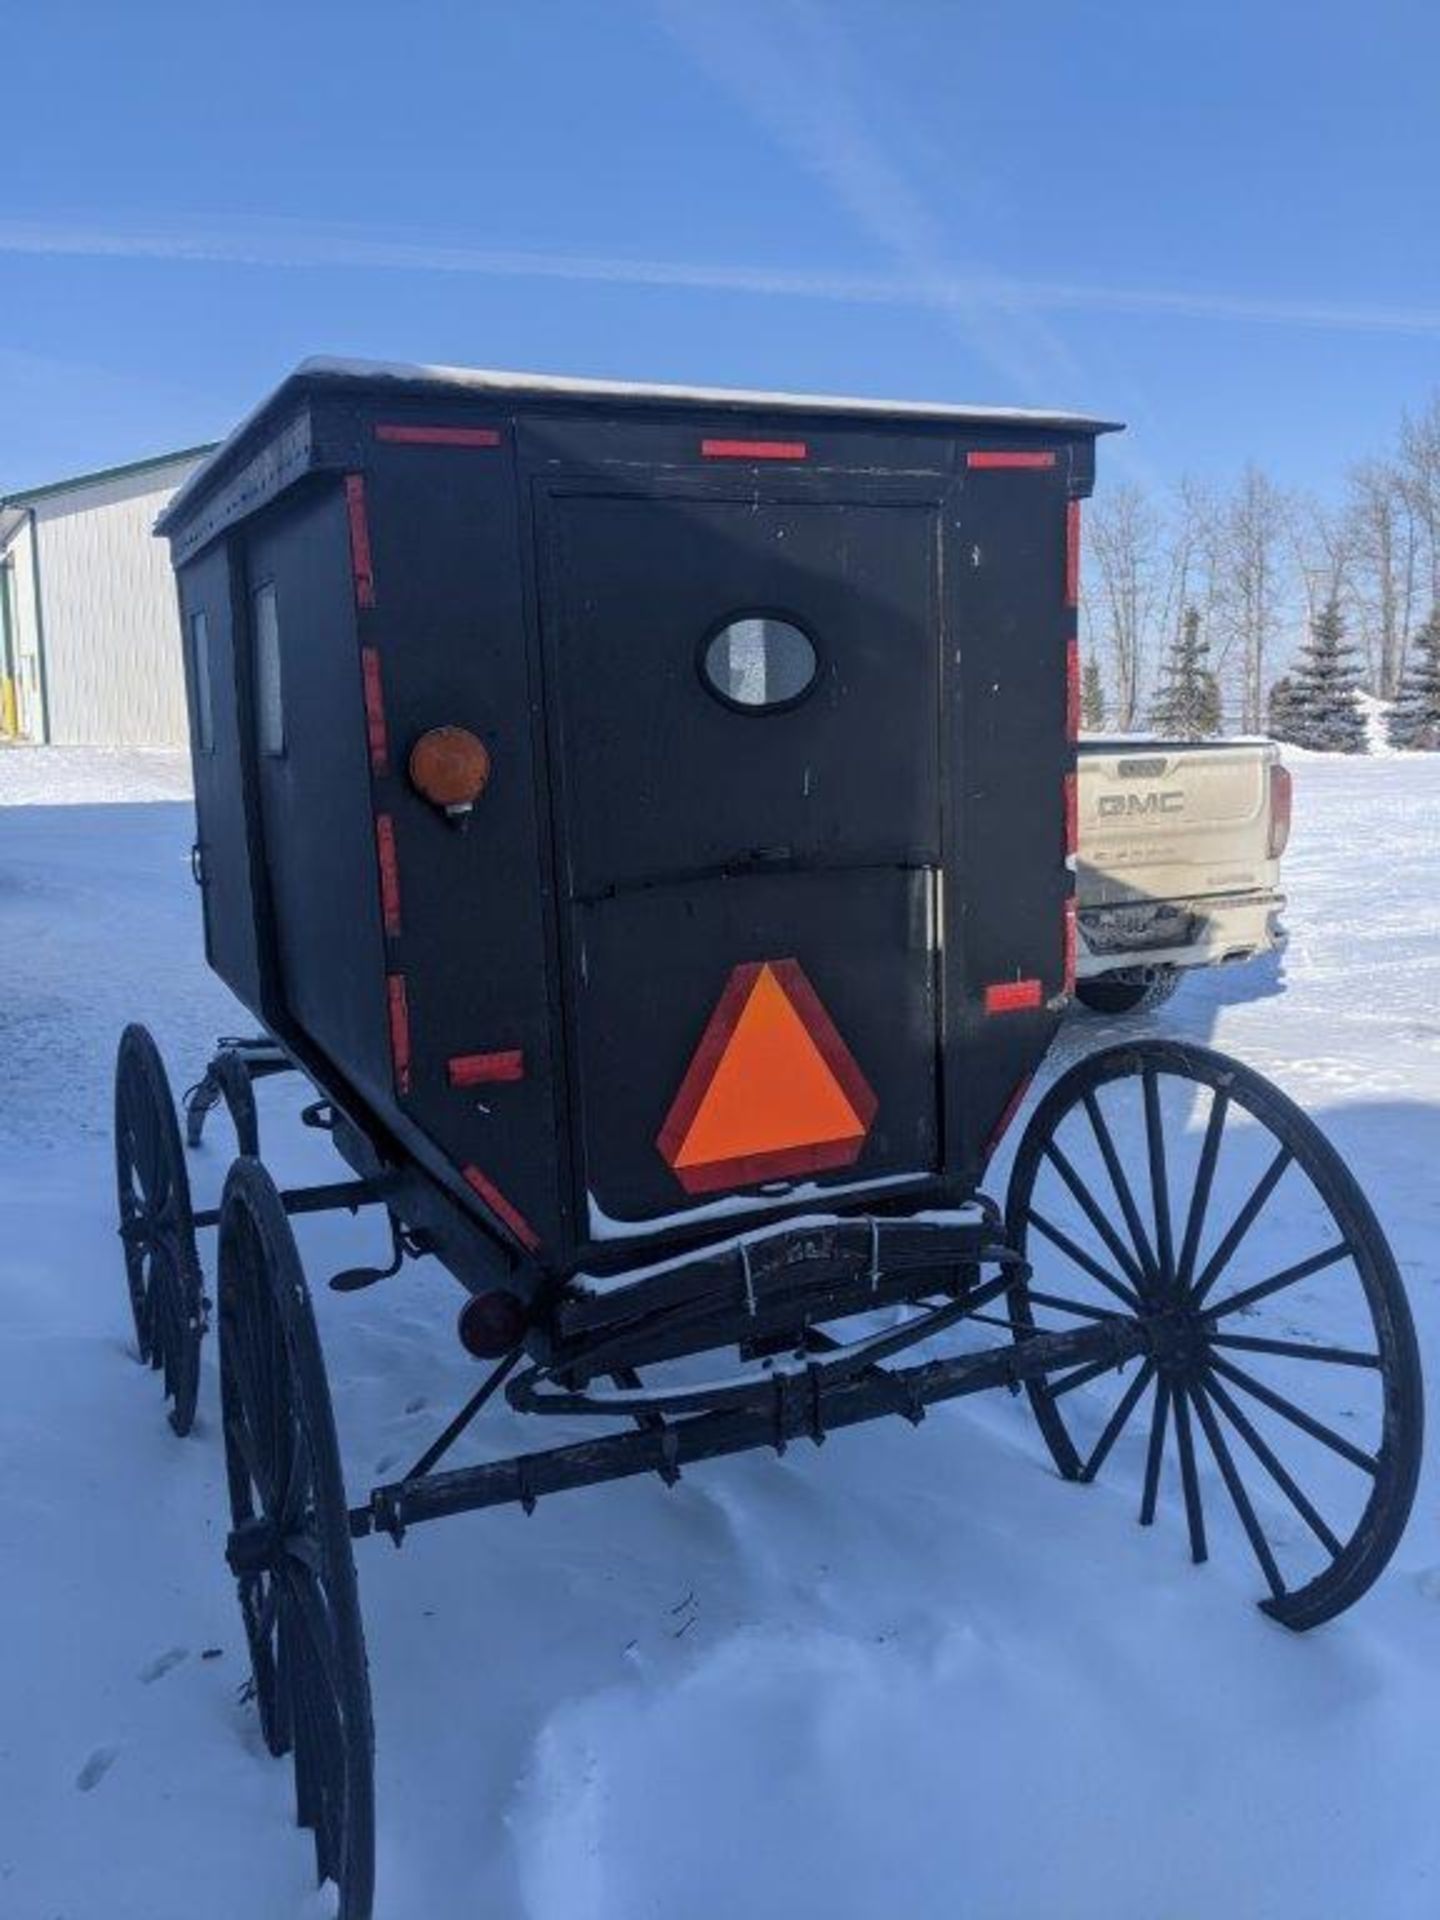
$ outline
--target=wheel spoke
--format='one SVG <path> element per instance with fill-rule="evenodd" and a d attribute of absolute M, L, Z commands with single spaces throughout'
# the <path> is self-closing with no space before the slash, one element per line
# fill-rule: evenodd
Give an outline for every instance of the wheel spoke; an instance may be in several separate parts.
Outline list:
<path fill-rule="evenodd" d="M 1376 1457 L 1366 1453 L 1339 1434 L 1314 1418 L 1233 1363 L 1215 1354 L 1210 1362 L 1213 1368 L 1244 1391 L 1349 1462 L 1373 1477 L 1379 1472 L 1379 1462 Z"/>
<path fill-rule="evenodd" d="M 1192 1430 L 1190 1421 L 1188 1388 L 1182 1384 L 1176 1388 L 1174 1395 L 1174 1412 L 1184 1500 L 1193 1563 L 1201 1564 L 1209 1557 L 1204 1525 L 1203 1507 L 1196 1468 Z"/>
<path fill-rule="evenodd" d="M 1147 1358 L 1116 1408 L 1092 1452 L 1080 1469 L 1079 1478 L 1084 1482 L 1092 1482 L 1129 1420 L 1155 1372 L 1154 1362 Z"/>
<path fill-rule="evenodd" d="M 1115 1370 L 1115 1360 L 1108 1358 L 1090 1363 L 1056 1380 L 1047 1380 L 1046 1384 L 1051 1399 L 1059 1397 L 1090 1382 L 1105 1373 Z"/>
<path fill-rule="evenodd" d="M 1143 1095 L 1153 1210 L 1161 1280 L 1169 1282 L 1174 1272 L 1172 1233 L 1167 1165 L 1159 1100 L 1158 1071 L 1147 1065 L 1142 1074 Z"/>
<path fill-rule="evenodd" d="M 272 1514 L 274 1506 L 274 1490 L 249 1423 L 247 1408 L 242 1405 L 236 1405 L 231 1419 L 226 1422 L 226 1430 L 240 1455 L 246 1472 L 260 1499 L 262 1510 L 267 1515 Z"/>
<path fill-rule="evenodd" d="M 1045 1291 L 1026 1288 L 1026 1298 L 1033 1303 L 1048 1306 L 1057 1311 L 1099 1321 L 1111 1321 L 1117 1318 L 1113 1309 L 1093 1306 Z"/>
<path fill-rule="evenodd" d="M 1334 1559 L 1341 1553 L 1341 1543 L 1266 1442 L 1226 1390 L 1212 1375 L 1206 1382 L 1207 1396 L 1228 1420 L 1313 1533 Z"/>
<path fill-rule="evenodd" d="M 1281 1290 L 1310 1277 L 1353 1255 L 1348 1242 L 1342 1241 L 1322 1252 L 1291 1266 L 1259 1283 L 1227 1296 L 1217 1303 L 1208 1304 L 1204 1310 L 1206 1320 L 1218 1319 L 1241 1310 Z"/>
<path fill-rule="evenodd" d="M 1281 1145 L 1274 1157 L 1209 1261 L 1191 1293 L 1192 1304 L 1198 1306 L 1229 1262 L 1293 1160 L 1293 1153 L 1289 1146 Z"/>
<path fill-rule="evenodd" d="M 1229 1106 L 1229 1092 L 1223 1088 L 1213 1092 L 1206 1130 L 1190 1204 L 1177 1274 L 1178 1284 L 1182 1293 L 1190 1287 L 1206 1215 Z"/>
<path fill-rule="evenodd" d="M 1197 1415 L 1204 1430 L 1210 1448 L 1274 1599 L 1283 1600 L 1287 1591 L 1267 1539 L 1261 1527 L 1230 1450 L 1203 1389 L 1196 1384 L 1191 1391 Z"/>
<path fill-rule="evenodd" d="M 1094 1092 L 1088 1089 L 1083 1097 L 1083 1105 L 1141 1264 L 1147 1275 L 1153 1278 L 1157 1272 L 1156 1261 L 1128 1180 L 1125 1174 L 1111 1134 Z"/>
<path fill-rule="evenodd" d="M 1064 1152 L 1053 1140 L 1046 1145 L 1045 1156 L 1055 1168 L 1114 1259 L 1135 1286 L 1143 1290 L 1146 1276 L 1142 1268 L 1117 1234 Z"/>
<path fill-rule="evenodd" d="M 1043 1215 L 1031 1208 L 1027 1216 L 1029 1224 L 1067 1256 L 1074 1263 L 1135 1312 L 1141 1311 L 1141 1302 L 1134 1292 L 1111 1274 Z"/>
<path fill-rule="evenodd" d="M 1211 1334 L 1209 1340 L 1212 1346 L 1274 1354 L 1333 1364 L 1364 1368 L 1380 1368 L 1383 1358 L 1377 1353 L 1255 1336 Z"/>
<path fill-rule="evenodd" d="M 1171 1392 L 1167 1379 L 1163 1375 L 1157 1380 L 1155 1400 L 1153 1408 L 1140 1516 L 1140 1524 L 1149 1526 L 1153 1522 L 1156 1506 Z"/>

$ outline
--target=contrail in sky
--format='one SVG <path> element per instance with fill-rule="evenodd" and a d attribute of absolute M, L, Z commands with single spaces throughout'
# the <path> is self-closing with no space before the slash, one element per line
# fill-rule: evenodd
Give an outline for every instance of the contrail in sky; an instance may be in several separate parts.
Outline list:
<path fill-rule="evenodd" d="M 1090 312 L 1429 337 L 1440 332 L 1440 308 L 1150 286 L 1024 279 L 981 272 L 857 272 L 478 246 L 368 237 L 341 229 L 314 229 L 279 221 L 241 228 L 122 228 L 85 224 L 63 225 L 0 219 L 0 255 L 209 265 L 262 269 L 317 269 L 428 273 L 653 287 L 951 312 L 983 308 L 993 316 Z"/>

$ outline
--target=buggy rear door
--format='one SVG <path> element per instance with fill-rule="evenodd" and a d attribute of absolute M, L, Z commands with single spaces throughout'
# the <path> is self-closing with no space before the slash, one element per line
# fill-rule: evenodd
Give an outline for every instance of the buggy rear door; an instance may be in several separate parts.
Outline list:
<path fill-rule="evenodd" d="M 935 934 L 942 849 L 940 499 L 873 478 L 815 490 L 721 491 L 710 477 L 643 491 L 550 488 L 545 519 L 547 669 L 557 690 L 560 870 L 568 896 L 572 1094 L 592 1234 L 599 1238 L 723 1196 L 784 1194 L 806 1180 L 853 1185 L 925 1176 L 939 1166 L 939 996 Z"/>

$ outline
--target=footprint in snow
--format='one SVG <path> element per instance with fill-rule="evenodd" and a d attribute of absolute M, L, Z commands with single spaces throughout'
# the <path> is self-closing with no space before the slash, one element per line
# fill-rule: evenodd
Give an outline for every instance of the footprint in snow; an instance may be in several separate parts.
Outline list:
<path fill-rule="evenodd" d="M 120 1751 L 118 1745 L 96 1748 L 87 1759 L 76 1778 L 75 1785 L 80 1792 L 91 1792 L 99 1784 L 116 1760 Z"/>
<path fill-rule="evenodd" d="M 172 1647 L 147 1663 L 140 1671 L 138 1677 L 143 1684 L 151 1685 L 189 1657 L 189 1649 L 180 1647 Z"/>

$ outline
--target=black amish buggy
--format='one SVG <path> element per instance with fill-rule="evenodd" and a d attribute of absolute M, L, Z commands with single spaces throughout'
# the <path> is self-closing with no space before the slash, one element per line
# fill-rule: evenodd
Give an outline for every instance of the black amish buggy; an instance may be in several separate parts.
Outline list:
<path fill-rule="evenodd" d="M 1041 1098 L 1014 1156 L 1004 1206 L 983 1192 L 986 1168 L 1056 1033 L 1072 988 L 1078 522 L 1104 423 L 1073 416 L 308 362 L 197 473 L 165 514 L 183 612 L 207 957 L 263 1031 L 222 1044 L 184 1105 L 189 1146 L 223 1102 L 240 1145 L 217 1210 L 192 1209 L 178 1116 L 154 1042 L 133 1025 L 121 1041 L 115 1107 L 121 1232 L 141 1357 L 161 1371 L 176 1432 L 191 1425 L 208 1301 L 195 1231 L 219 1229 L 214 1295 L 234 1571 L 266 1743 L 294 1760 L 297 1812 L 350 1920 L 372 1911 L 372 1729 L 351 1540 L 649 1471 L 668 1483 L 711 1456 L 788 1445 L 995 1386 L 1024 1391 L 1064 1478 L 1134 1477 L 1143 1523 L 1173 1504 L 1197 1562 L 1221 1536 L 1257 1563 L 1267 1613 L 1297 1630 L 1334 1616 L 1372 1584 L 1398 1543 L 1415 1489 L 1423 1417 L 1416 1343 L 1392 1255 L 1352 1177 L 1310 1121 L 1272 1086 L 1221 1054 L 1165 1038 L 1138 1038 L 1080 1059 Z M 414 1256 L 436 1255 L 464 1288 L 458 1339 L 489 1371 L 409 1472 L 349 1503 L 293 1215 L 367 1206 L 389 1222 L 389 1262 L 333 1276 L 341 1291 L 392 1280 Z M 290 1070 L 314 1084 L 306 1118 L 348 1166 L 330 1185 L 278 1189 L 260 1160 L 255 1083 Z M 518 1410 L 588 1419 L 583 1440 L 442 1470 L 452 1444 L 500 1389 Z"/>

